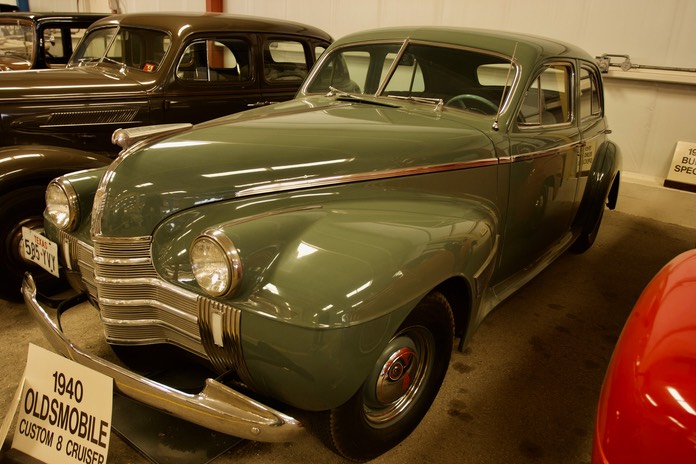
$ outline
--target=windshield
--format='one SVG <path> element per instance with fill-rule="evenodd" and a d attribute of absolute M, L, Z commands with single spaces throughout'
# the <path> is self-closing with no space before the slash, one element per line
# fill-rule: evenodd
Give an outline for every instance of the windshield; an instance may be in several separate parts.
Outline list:
<path fill-rule="evenodd" d="M 440 101 L 448 107 L 486 115 L 497 115 L 505 87 L 509 88 L 515 75 L 508 59 L 478 51 L 427 44 L 410 43 L 400 55 L 403 43 L 374 43 L 350 46 L 336 49 L 321 61 L 305 88 L 306 93 L 326 94 L 332 90 L 357 95 L 377 96 L 422 101 Z"/>
<path fill-rule="evenodd" d="M 23 60 L 27 66 L 31 63 L 34 47 L 34 35 L 32 23 L 24 23 L 16 20 L 10 23 L 0 23 L 0 56 L 9 58 L 12 60 Z"/>
<path fill-rule="evenodd" d="M 93 30 L 86 36 L 72 56 L 69 65 L 74 66 L 103 63 L 151 72 L 155 72 L 160 65 L 171 43 L 170 37 L 164 32 L 147 29 L 108 27 Z"/>

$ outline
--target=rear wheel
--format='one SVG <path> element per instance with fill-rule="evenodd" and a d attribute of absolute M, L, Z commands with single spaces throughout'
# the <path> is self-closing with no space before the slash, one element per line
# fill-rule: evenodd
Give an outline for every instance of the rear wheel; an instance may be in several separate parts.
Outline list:
<path fill-rule="evenodd" d="M 32 271 L 38 289 L 43 293 L 49 294 L 65 287 L 65 283 L 42 269 L 37 265 L 28 262 L 23 259 L 21 252 L 22 227 L 27 227 L 36 231 L 43 231 L 43 211 L 45 207 L 45 186 L 34 185 L 20 188 L 4 195 L 0 196 L 0 238 L 2 246 L 0 248 L 0 274 L 4 277 L 0 282 L 0 298 L 18 302 L 21 298 L 20 287 L 22 278 L 26 271 Z"/>
<path fill-rule="evenodd" d="M 413 310 L 387 345 L 375 365 L 372 373 L 353 397 L 343 405 L 324 414 L 320 432 L 328 446 L 341 455 L 356 462 L 370 460 L 395 446 L 409 435 L 421 421 L 435 398 L 446 373 L 451 353 L 454 333 L 454 321 L 450 305 L 441 293 L 433 292 L 424 298 Z"/>

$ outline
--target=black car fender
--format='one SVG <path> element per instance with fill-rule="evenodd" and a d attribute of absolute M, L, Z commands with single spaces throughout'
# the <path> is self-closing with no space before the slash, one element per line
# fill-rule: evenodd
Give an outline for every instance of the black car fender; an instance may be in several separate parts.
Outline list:
<path fill-rule="evenodd" d="M 69 172 L 100 167 L 107 165 L 113 160 L 109 157 L 71 148 L 37 145 L 18 145 L 0 148 L 0 196 L 18 188 L 30 185 L 46 185 L 54 178 Z"/>

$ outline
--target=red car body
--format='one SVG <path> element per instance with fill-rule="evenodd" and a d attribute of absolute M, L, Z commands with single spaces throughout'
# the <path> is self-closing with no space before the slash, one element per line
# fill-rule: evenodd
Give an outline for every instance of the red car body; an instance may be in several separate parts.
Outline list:
<path fill-rule="evenodd" d="M 592 464 L 651 463 L 661 462 L 673 464 L 696 462 L 696 249 L 679 255 L 662 268 L 643 291 L 627 321 L 616 347 L 605 378 L 600 397 L 596 422 Z"/>

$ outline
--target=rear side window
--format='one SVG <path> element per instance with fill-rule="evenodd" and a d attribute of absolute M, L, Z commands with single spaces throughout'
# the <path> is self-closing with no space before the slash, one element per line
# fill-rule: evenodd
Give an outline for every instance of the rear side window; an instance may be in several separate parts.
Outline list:
<path fill-rule="evenodd" d="M 264 44 L 263 61 L 263 73 L 266 81 L 270 83 L 280 83 L 288 81 L 302 81 L 307 75 L 309 67 L 307 61 L 304 46 L 301 42 L 289 40 L 269 40 Z"/>
<path fill-rule="evenodd" d="M 592 118 L 596 118 L 602 115 L 601 99 L 599 83 L 599 77 L 593 69 L 583 66 L 580 73 L 580 93 L 579 100 L 580 120 L 586 120 Z"/>
<path fill-rule="evenodd" d="M 570 64 L 561 63 L 548 65 L 537 76 L 527 90 L 520 113 L 520 126 L 528 126 L 562 124 L 571 122 L 572 116 L 572 68 Z"/>
<path fill-rule="evenodd" d="M 187 47 L 178 64 L 176 74 L 178 79 L 187 81 L 210 82 L 235 82 L 248 81 L 250 77 L 250 49 L 248 43 L 240 39 L 232 39 L 219 38 L 194 41 Z"/>

